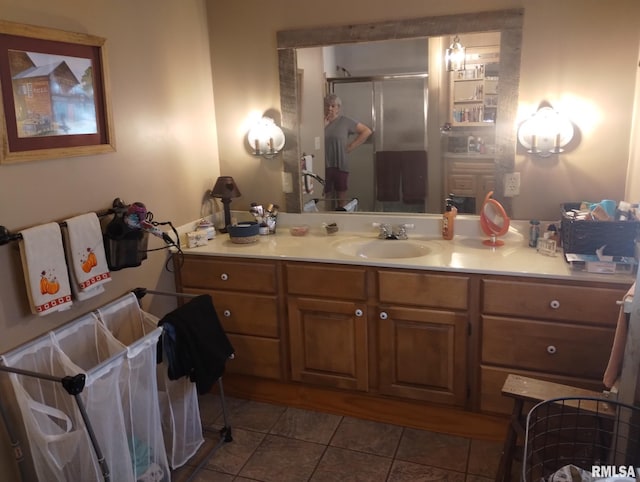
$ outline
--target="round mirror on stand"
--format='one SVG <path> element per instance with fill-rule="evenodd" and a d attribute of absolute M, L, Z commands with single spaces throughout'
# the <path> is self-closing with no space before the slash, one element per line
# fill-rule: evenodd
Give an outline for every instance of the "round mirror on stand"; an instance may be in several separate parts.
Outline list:
<path fill-rule="evenodd" d="M 480 215 L 480 222 L 483 232 L 491 238 L 483 241 L 484 246 L 498 247 L 504 245 L 504 241 L 497 238 L 506 234 L 510 225 L 510 220 L 501 204 L 490 196 L 494 195 L 492 190 L 485 197 Z"/>

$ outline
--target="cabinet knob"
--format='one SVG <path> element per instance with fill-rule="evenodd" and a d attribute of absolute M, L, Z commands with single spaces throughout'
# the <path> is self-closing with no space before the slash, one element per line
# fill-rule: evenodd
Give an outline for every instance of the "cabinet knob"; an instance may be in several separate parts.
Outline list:
<path fill-rule="evenodd" d="M 552 300 L 550 303 L 550 307 L 553 309 L 558 309 L 560 306 L 560 301 L 556 300 Z"/>
<path fill-rule="evenodd" d="M 220 279 L 224 281 L 227 281 L 229 278 L 228 274 L 224 273 L 222 275 L 221 273 Z"/>
<path fill-rule="evenodd" d="M 224 309 L 223 316 L 229 318 L 227 317 L 231 317 L 231 311 L 229 310 L 225 310 Z"/>
<path fill-rule="evenodd" d="M 548 345 L 546 349 L 547 353 L 551 355 L 555 354 L 557 352 L 557 348 L 553 345 Z"/>
<path fill-rule="evenodd" d="M 363 315 L 363 310 L 361 309 L 356 309 L 355 312 L 355 316 L 358 317 L 362 317 Z"/>
<path fill-rule="evenodd" d="M 387 313 L 383 311 L 384 312 L 380 312 L 379 317 L 380 319 L 385 320 L 388 318 L 388 314 Z"/>

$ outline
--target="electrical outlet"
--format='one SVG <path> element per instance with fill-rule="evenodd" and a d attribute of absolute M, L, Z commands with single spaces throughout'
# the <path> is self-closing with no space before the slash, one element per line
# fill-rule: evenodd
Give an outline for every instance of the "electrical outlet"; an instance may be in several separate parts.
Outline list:
<path fill-rule="evenodd" d="M 512 173 L 506 173 L 504 179 L 504 193 L 505 197 L 511 197 L 516 196 L 520 194 L 520 172 L 514 172 Z"/>
<path fill-rule="evenodd" d="M 293 191 L 293 187 L 292 174 L 289 172 L 282 172 L 282 189 L 283 193 L 292 193 Z"/>

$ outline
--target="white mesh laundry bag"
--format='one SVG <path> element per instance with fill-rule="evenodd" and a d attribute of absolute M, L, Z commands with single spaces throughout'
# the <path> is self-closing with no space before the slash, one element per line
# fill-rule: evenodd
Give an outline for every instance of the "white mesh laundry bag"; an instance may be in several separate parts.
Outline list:
<path fill-rule="evenodd" d="M 127 381 L 122 388 L 124 415 L 136 479 L 147 482 L 170 481 L 170 471 L 164 442 L 158 396 L 158 389 L 156 375 L 157 341 L 161 333 L 162 329 L 145 320 L 135 295 L 131 293 L 97 310 L 98 318 L 117 339 L 127 347 L 127 357 L 123 371 L 127 374 L 121 378 Z"/>
<path fill-rule="evenodd" d="M 87 377 L 86 384 L 81 396 L 99 444 L 111 474 L 111 480 L 121 482 L 135 482 L 134 468 L 129 448 L 121 394 L 122 377 L 127 375 L 123 367 L 127 353 L 124 345 L 114 338 L 93 313 L 66 325 L 51 334 L 52 342 L 59 351 L 61 360 L 67 365 L 67 370 L 72 373 L 85 372 Z"/>
<path fill-rule="evenodd" d="M 165 443 L 171 467 L 175 469 L 182 466 L 194 455 L 204 442 L 197 392 L 195 383 L 191 382 L 188 377 L 183 377 L 177 380 L 170 380 L 168 376 L 168 369 L 165 356 L 163 362 L 157 365 L 157 379 L 159 400 Z M 147 323 L 157 326 L 159 319 L 153 315 L 143 311 L 143 316 Z"/>
<path fill-rule="evenodd" d="M 9 376 L 24 424 L 32 460 L 38 480 L 62 482 L 79 480 L 86 481 L 95 481 L 103 479 L 91 441 L 74 396 L 70 395 L 61 383 L 28 376 L 10 373 Z M 56 377 L 74 376 L 81 372 L 69 371 L 66 360 L 62 359 L 59 350 L 55 348 L 49 334 L 31 343 L 2 356 L 3 364 L 11 367 Z"/>

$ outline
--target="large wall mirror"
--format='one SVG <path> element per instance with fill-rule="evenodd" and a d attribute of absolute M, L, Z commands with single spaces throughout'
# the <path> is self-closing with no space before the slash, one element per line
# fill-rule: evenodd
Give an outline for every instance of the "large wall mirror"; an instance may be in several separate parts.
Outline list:
<path fill-rule="evenodd" d="M 467 213 L 476 214 L 480 206 L 474 199 L 482 197 L 491 189 L 510 212 L 510 199 L 503 196 L 503 175 L 514 170 L 515 142 L 523 10 L 517 9 L 324 28 L 278 31 L 279 64 L 282 120 L 289 146 L 283 153 L 285 171 L 291 173 L 293 192 L 286 195 L 286 209 L 290 212 L 334 210 L 336 204 L 324 198 L 321 184 L 301 171 L 301 159 L 306 154 L 313 171 L 322 181 L 324 172 L 324 141 L 323 98 L 328 92 L 336 93 L 343 101 L 342 113 L 372 127 L 373 135 L 351 154 L 348 197 L 358 199 L 355 211 L 364 212 L 442 213 L 444 200 L 450 192 L 455 193 Z M 456 34 L 466 43 L 468 60 L 465 71 L 447 72 L 442 55 Z M 409 167 L 415 157 L 426 160 L 425 171 L 419 175 Z M 400 193 L 389 192 L 389 174 L 396 179 L 390 186 L 400 185 Z M 400 164 L 405 166 L 399 178 Z"/>

